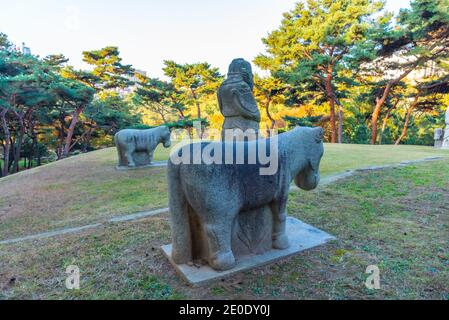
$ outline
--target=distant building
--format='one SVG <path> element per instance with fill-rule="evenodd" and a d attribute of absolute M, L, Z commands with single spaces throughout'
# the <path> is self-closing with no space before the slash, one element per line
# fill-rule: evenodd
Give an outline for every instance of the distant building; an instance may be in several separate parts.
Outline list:
<path fill-rule="evenodd" d="M 26 43 L 22 43 L 22 45 L 21 52 L 25 55 L 31 55 L 31 49 L 24 44 Z"/>

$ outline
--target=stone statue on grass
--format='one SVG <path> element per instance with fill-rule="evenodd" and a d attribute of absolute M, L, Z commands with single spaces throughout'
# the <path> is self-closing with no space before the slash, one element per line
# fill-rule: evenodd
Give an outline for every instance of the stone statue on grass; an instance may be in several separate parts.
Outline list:
<path fill-rule="evenodd" d="M 434 143 L 435 148 L 442 148 L 443 144 L 444 136 L 444 130 L 440 128 L 436 128 L 434 134 L 435 145 Z"/>
<path fill-rule="evenodd" d="M 445 119 L 446 127 L 445 129 L 443 141 L 442 148 L 447 149 L 449 149 L 449 106 L 446 112 Z"/>
<path fill-rule="evenodd" d="M 440 128 L 436 129 L 435 132 L 435 138 L 434 136 L 435 142 L 435 147 L 438 148 L 449 149 L 449 106 L 448 108 L 445 115 L 445 121 L 446 127 L 444 130 Z"/>
<path fill-rule="evenodd" d="M 158 145 L 162 143 L 165 148 L 171 147 L 170 132 L 169 127 L 162 126 L 153 129 L 143 130 L 126 129 L 119 132 L 115 135 L 115 143 L 118 151 L 119 163 L 118 169 L 136 168 L 148 166 L 152 164 L 154 152 Z"/>
<path fill-rule="evenodd" d="M 311 190 L 317 187 L 320 179 L 319 170 L 320 162 L 324 152 L 323 139 L 323 130 L 319 128 L 297 128 L 279 136 L 247 142 L 215 142 L 190 144 L 182 147 L 171 155 L 168 165 L 169 201 L 173 242 L 171 257 L 174 262 L 179 265 L 202 261 L 219 271 L 230 270 L 236 265 L 236 261 L 240 256 L 259 254 L 275 249 L 283 250 L 289 248 L 289 240 L 286 233 L 287 203 L 292 180 L 303 190 Z M 244 159 L 250 159 L 252 150 L 269 150 L 271 161 L 276 162 L 276 168 L 273 172 L 265 171 L 268 164 L 259 157 L 254 162 L 246 161 L 242 164 L 236 161 L 239 157 L 238 151 L 243 152 Z M 212 164 L 205 153 L 216 159 Z M 189 161 L 196 158 L 202 160 L 196 164 Z M 229 159 L 229 151 L 233 153 Z"/>
<path fill-rule="evenodd" d="M 223 140 L 235 138 L 240 141 L 244 140 L 243 133 L 246 133 L 246 139 L 249 140 L 257 139 L 259 131 L 259 124 L 261 120 L 260 112 L 253 94 L 254 84 L 254 79 L 251 64 L 243 59 L 235 59 L 231 64 L 229 68 L 228 78 L 224 82 L 219 89 L 218 94 L 218 99 L 220 110 L 225 118 L 223 126 L 222 136 Z M 226 136 L 227 131 L 230 135 Z"/>

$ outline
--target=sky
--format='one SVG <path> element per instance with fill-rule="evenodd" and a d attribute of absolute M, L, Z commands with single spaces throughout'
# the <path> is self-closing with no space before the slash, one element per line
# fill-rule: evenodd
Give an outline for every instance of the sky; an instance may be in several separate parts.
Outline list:
<path fill-rule="evenodd" d="M 64 54 L 76 68 L 87 68 L 82 61 L 82 51 L 99 49 L 109 45 L 118 46 L 124 63 L 131 64 L 137 69 L 144 70 L 152 77 L 163 77 L 163 60 L 174 60 L 179 63 L 190 63 L 207 61 L 225 74 L 228 66 L 232 59 L 240 57 L 251 61 L 265 49 L 261 39 L 280 25 L 282 14 L 293 8 L 296 0 L 127 0 L 0 0 L 0 32 L 7 34 L 14 43 L 19 45 L 23 42 L 36 54 L 43 57 L 52 54 Z M 387 0 L 387 10 L 397 12 L 400 8 L 409 6 L 409 0 Z"/>

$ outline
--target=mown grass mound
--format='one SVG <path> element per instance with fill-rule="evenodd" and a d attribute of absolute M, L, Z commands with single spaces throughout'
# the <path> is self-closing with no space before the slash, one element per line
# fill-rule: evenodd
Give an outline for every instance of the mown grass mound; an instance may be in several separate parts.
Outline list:
<path fill-rule="evenodd" d="M 0 179 L 0 240 L 9 239 L 66 227 L 76 227 L 98 222 L 102 222 L 113 217 L 143 211 L 166 207 L 168 202 L 166 175 L 166 169 L 162 167 L 128 171 L 117 171 L 115 167 L 118 161 L 115 147 L 81 155 Z M 325 176 L 351 169 L 377 165 L 398 163 L 405 160 L 423 159 L 427 157 L 442 156 L 449 157 L 449 151 L 439 151 L 429 147 L 402 146 L 326 145 L 326 151 L 321 168 L 322 174 Z M 155 161 L 168 160 L 169 150 L 159 147 L 155 155 Z"/>
<path fill-rule="evenodd" d="M 46 239 L 0 246 L 0 298 L 13 299 L 177 299 L 375 299 L 449 299 L 449 249 L 447 239 L 449 232 L 449 161 L 441 161 L 418 164 L 412 166 L 362 173 L 311 192 L 295 191 L 291 196 L 288 209 L 290 214 L 336 236 L 338 240 L 271 265 L 236 275 L 231 278 L 204 288 L 189 288 L 176 274 L 173 268 L 160 251 L 160 246 L 170 242 L 169 215 L 165 214 L 132 222 L 107 225 L 80 233 Z M 81 288 L 78 292 L 65 289 L 66 269 L 67 265 L 77 265 L 81 272 Z M 366 269 L 370 264 L 380 267 L 380 290 L 369 290 L 365 287 Z"/>

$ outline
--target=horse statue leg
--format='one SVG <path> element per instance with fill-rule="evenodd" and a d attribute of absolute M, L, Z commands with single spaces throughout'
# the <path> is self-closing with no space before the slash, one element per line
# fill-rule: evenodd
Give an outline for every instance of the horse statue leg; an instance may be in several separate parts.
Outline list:
<path fill-rule="evenodd" d="M 135 152 L 135 147 L 127 146 L 127 149 L 125 153 L 126 159 L 127 159 L 128 167 L 136 167 L 136 165 L 133 156 L 134 150 Z"/>
<path fill-rule="evenodd" d="M 208 211 L 205 215 L 201 215 L 203 218 L 204 229 L 206 232 L 209 250 L 209 263 L 211 267 L 217 270 L 223 271 L 231 269 L 235 266 L 236 260 L 232 250 L 232 230 L 234 223 L 234 221 L 239 212 L 238 208 L 226 208 L 226 214 L 223 214 L 223 210 L 218 207 L 216 209 Z"/>
<path fill-rule="evenodd" d="M 273 241 L 273 248 L 276 249 L 282 250 L 286 249 L 290 247 L 289 240 L 286 232 L 287 212 L 286 206 L 287 204 L 287 199 L 278 200 L 274 201 L 271 205 L 271 209 L 273 214 L 273 235 L 272 233 Z"/>

